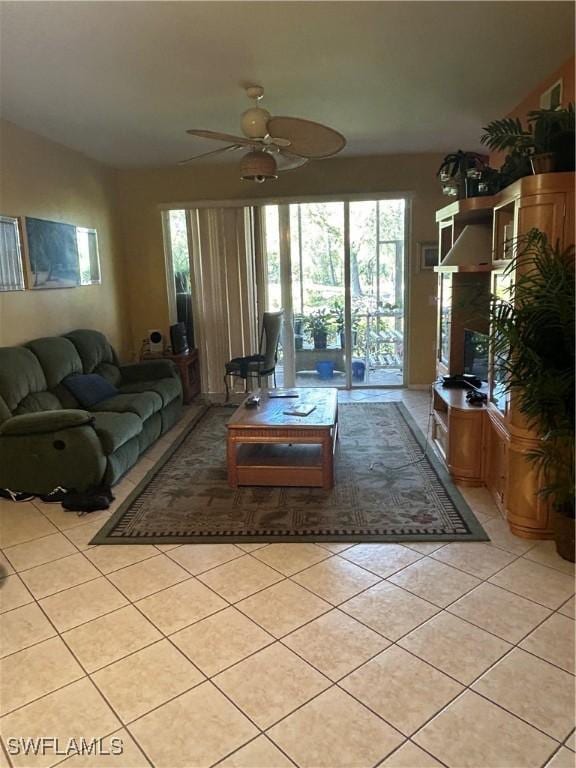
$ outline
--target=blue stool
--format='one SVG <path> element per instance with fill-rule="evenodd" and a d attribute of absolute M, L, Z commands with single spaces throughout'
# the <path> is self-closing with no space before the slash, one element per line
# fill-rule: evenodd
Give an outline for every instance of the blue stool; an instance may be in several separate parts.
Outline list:
<path fill-rule="evenodd" d="M 364 381 L 365 375 L 365 371 L 366 367 L 364 362 L 360 361 L 352 362 L 352 378 L 357 381 Z"/>
<path fill-rule="evenodd" d="M 320 379 L 324 380 L 328 380 L 333 378 L 334 374 L 334 361 L 320 361 L 316 363 L 316 370 L 318 374 Z"/>

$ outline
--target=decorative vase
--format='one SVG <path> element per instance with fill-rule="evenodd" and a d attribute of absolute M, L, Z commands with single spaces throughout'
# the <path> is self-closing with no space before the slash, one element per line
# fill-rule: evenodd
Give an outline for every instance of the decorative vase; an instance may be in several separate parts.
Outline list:
<path fill-rule="evenodd" d="M 530 157 L 532 169 L 534 175 L 553 172 L 555 169 L 555 154 L 551 152 L 546 153 L 536 154 Z"/>
<path fill-rule="evenodd" d="M 317 332 L 313 334 L 314 345 L 314 349 L 318 350 L 327 348 L 327 332 Z"/>
<path fill-rule="evenodd" d="M 576 545 L 575 536 L 575 517 L 557 512 L 554 515 L 554 537 L 558 554 L 564 559 L 570 562 L 575 562 Z"/>

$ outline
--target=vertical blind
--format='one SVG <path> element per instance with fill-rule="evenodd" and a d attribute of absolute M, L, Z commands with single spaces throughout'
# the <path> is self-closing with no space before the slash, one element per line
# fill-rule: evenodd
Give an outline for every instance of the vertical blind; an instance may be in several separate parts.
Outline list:
<path fill-rule="evenodd" d="M 19 233 L 17 221 L 10 217 L 0 216 L 0 291 L 13 291 L 24 290 L 24 284 L 22 262 Z"/>
<path fill-rule="evenodd" d="M 255 353 L 258 347 L 255 268 L 254 263 L 253 212 L 248 208 L 193 209 L 189 212 L 192 246 L 190 255 L 194 294 L 196 298 L 194 322 L 196 342 L 201 360 L 202 392 L 224 393 L 223 380 L 226 362 L 233 358 Z"/>

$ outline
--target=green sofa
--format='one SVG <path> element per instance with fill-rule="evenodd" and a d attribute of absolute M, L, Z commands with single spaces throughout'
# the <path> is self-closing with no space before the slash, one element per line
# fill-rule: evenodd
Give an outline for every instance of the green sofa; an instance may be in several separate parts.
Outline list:
<path fill-rule="evenodd" d="M 135 464 L 141 454 L 175 423 L 181 414 L 182 390 L 180 379 L 173 362 L 161 359 L 120 366 L 115 352 L 103 334 L 92 330 L 77 330 L 63 336 L 37 339 L 19 347 L 0 348 L 0 487 L 44 495 L 58 486 L 81 491 L 98 484 L 113 485 Z M 68 375 L 98 373 L 118 389 L 119 393 L 100 402 L 89 410 L 83 409 L 62 382 Z"/>

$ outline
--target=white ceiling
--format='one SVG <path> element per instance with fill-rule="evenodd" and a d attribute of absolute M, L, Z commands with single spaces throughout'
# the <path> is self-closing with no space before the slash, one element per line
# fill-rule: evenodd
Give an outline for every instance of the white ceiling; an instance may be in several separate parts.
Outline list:
<path fill-rule="evenodd" d="M 0 113 L 8 120 L 114 166 L 162 166 L 216 146 L 212 143 L 185 135 L 190 127 L 239 132 L 239 115 L 248 104 L 241 86 L 253 82 L 266 86 L 265 106 L 274 114 L 304 117 L 332 125 L 348 137 L 348 155 L 478 149 L 482 124 L 509 111 L 523 96 L 570 56 L 574 48 L 574 3 L 563 2 L 353 2 L 0 2 Z"/>

